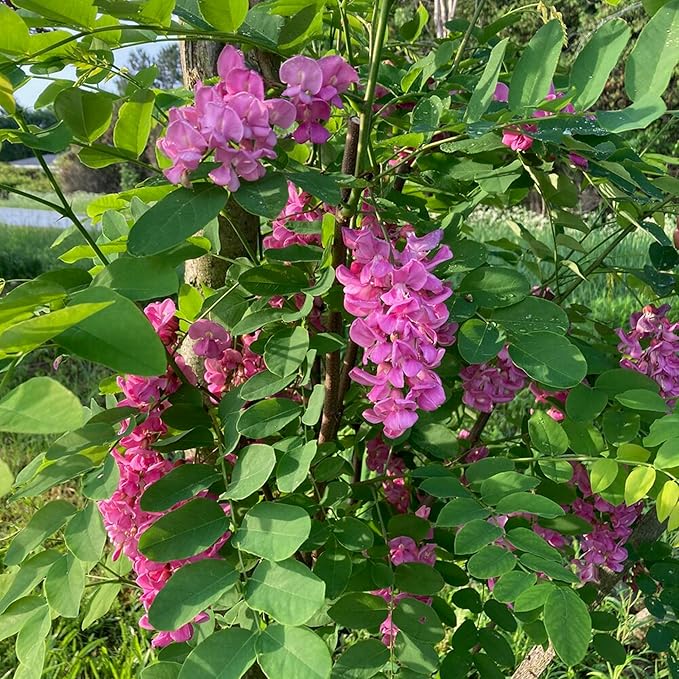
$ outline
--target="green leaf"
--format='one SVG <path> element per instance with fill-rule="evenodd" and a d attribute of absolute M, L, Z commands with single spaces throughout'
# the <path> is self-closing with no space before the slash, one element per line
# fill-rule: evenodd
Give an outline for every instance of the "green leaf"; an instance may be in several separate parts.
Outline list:
<path fill-rule="evenodd" d="M 273 373 L 281 377 L 289 375 L 297 371 L 304 360 L 309 347 L 309 333 L 305 328 L 299 326 L 292 328 L 285 328 L 272 335 L 266 343 L 263 356 L 267 368 Z"/>
<path fill-rule="evenodd" d="M 615 480 L 618 474 L 619 467 L 617 461 L 610 459 L 602 458 L 593 463 L 590 470 L 590 481 L 593 492 L 600 493 L 611 485 Z"/>
<path fill-rule="evenodd" d="M 256 505 L 247 512 L 240 527 L 232 539 L 232 543 L 239 549 L 272 561 L 282 561 L 294 555 L 308 537 L 311 531 L 311 520 L 307 511 L 297 506 L 273 502 L 263 502 Z"/>
<path fill-rule="evenodd" d="M 95 304 L 80 304 L 56 310 L 48 314 L 43 314 L 12 325 L 0 332 L 0 355 L 22 353 L 28 352 L 55 337 L 65 330 L 94 315 L 108 306 L 111 302 Z"/>
<path fill-rule="evenodd" d="M 15 635 L 37 611 L 42 608 L 47 609 L 48 607 L 44 598 L 40 596 L 28 596 L 20 599 L 10 605 L 0 618 L 0 641 Z"/>
<path fill-rule="evenodd" d="M 598 389 L 593 389 L 585 384 L 581 384 L 570 390 L 566 400 L 566 411 L 570 419 L 580 422 L 590 422 L 598 416 L 603 411 L 607 404 L 608 398 L 606 393 Z"/>
<path fill-rule="evenodd" d="M 140 679 L 178 679 L 182 665 L 178 662 L 166 661 L 160 661 L 146 666 L 141 672 Z"/>
<path fill-rule="evenodd" d="M 320 610 L 325 600 L 325 583 L 311 572 L 305 565 L 294 559 L 288 559 L 277 563 L 264 561 L 259 564 L 248 581 L 245 591 L 245 600 L 248 606 L 254 610 L 265 612 L 279 623 L 296 626 L 304 624 Z"/>
<path fill-rule="evenodd" d="M 411 132 L 417 133 L 418 132 L 431 133 L 437 130 L 443 110 L 443 105 L 441 99 L 435 95 L 431 95 L 420 100 L 413 111 L 412 118 Z"/>
<path fill-rule="evenodd" d="M 668 409 L 665 400 L 659 395 L 644 389 L 632 389 L 616 395 L 616 400 L 624 406 L 630 409 L 653 412 L 666 413 Z"/>
<path fill-rule="evenodd" d="M 555 502 L 546 497 L 526 492 L 518 492 L 507 496 L 499 501 L 497 505 L 497 510 L 498 514 L 509 514 L 515 512 L 524 512 L 546 518 L 554 518 L 565 515 L 564 510 Z"/>
<path fill-rule="evenodd" d="M 417 449 L 439 459 L 450 459 L 456 456 L 459 446 L 456 434 L 450 429 L 444 425 L 419 422 L 413 428 L 410 435 L 409 442 Z"/>
<path fill-rule="evenodd" d="M 79 613 L 81 599 L 85 588 L 85 572 L 81 562 L 74 556 L 67 552 L 51 566 L 45 579 L 45 594 L 51 608 L 64 618 L 76 618 Z"/>
<path fill-rule="evenodd" d="M 192 557 L 210 547 L 228 530 L 228 521 L 220 504 L 206 498 L 195 498 L 179 508 L 172 511 L 158 519 L 139 537 L 139 551 L 153 561 L 164 562 Z"/>
<path fill-rule="evenodd" d="M 469 574 L 478 579 L 482 580 L 501 576 L 509 572 L 514 569 L 516 562 L 516 557 L 509 551 L 501 547 L 494 545 L 487 545 L 473 555 L 468 561 L 467 568 Z"/>
<path fill-rule="evenodd" d="M 175 571 L 157 594 L 148 610 L 149 621 L 156 630 L 174 630 L 191 621 L 226 592 L 235 586 L 239 579 L 239 575 L 226 561 L 219 559 L 204 559 L 193 563 L 187 564 Z"/>
<path fill-rule="evenodd" d="M 155 97 L 153 91 L 141 89 L 135 92 L 129 100 L 120 107 L 116 124 L 114 128 L 113 139 L 116 147 L 131 153 L 136 157 L 140 156 L 144 151 L 150 134 Z"/>
<path fill-rule="evenodd" d="M 168 261 L 159 257 L 138 258 L 122 256 L 108 264 L 95 278 L 93 285 L 115 289 L 120 294 L 134 301 L 148 300 L 175 295 L 179 287 L 179 279 L 175 267 Z"/>
<path fill-rule="evenodd" d="M 160 375 L 166 371 L 166 356 L 164 347 L 148 320 L 133 302 L 111 290 L 101 287 L 92 287 L 72 295 L 72 304 L 110 302 L 105 309 L 70 328 L 56 337 L 55 342 L 68 351 L 82 358 L 103 364 L 117 372 L 143 376 Z M 71 426 L 67 429 L 78 428 Z"/>
<path fill-rule="evenodd" d="M 56 3 L 51 0 L 17 0 L 14 5 L 35 13 L 39 16 L 67 27 L 80 26 L 87 28 L 93 27 L 96 16 L 96 10 L 92 0 L 71 0 L 67 3 Z"/>
<path fill-rule="evenodd" d="M 244 400 L 249 401 L 259 400 L 280 392 L 292 382 L 296 377 L 294 373 L 281 377 L 272 373 L 267 370 L 255 374 L 244 383 L 241 388 L 241 396 Z"/>
<path fill-rule="evenodd" d="M 84 630 L 88 629 L 90 626 L 107 614 L 116 600 L 122 588 L 121 584 L 117 583 L 107 583 L 97 587 L 94 595 L 90 600 L 86 615 L 84 616 L 81 627 Z"/>
<path fill-rule="evenodd" d="M 238 431 L 244 436 L 255 439 L 262 439 L 280 432 L 286 425 L 299 417 L 302 407 L 288 398 L 276 398 L 258 402 L 241 413 L 237 425 Z"/>
<path fill-rule="evenodd" d="M 260 216 L 270 219 L 275 219 L 282 211 L 288 200 L 288 189 L 286 177 L 276 172 L 269 171 L 266 176 L 256 182 L 242 181 L 239 190 L 232 194 L 235 201 L 247 212 L 253 215 Z"/>
<path fill-rule="evenodd" d="M 312 462 L 316 454 L 317 449 L 317 445 L 315 441 L 310 441 L 302 446 L 294 447 L 286 451 L 281 455 L 276 468 L 276 485 L 281 492 L 288 493 L 294 492 L 304 481 L 307 477 Z"/>
<path fill-rule="evenodd" d="M 519 527 L 511 530 L 507 533 L 507 538 L 511 544 L 519 550 L 548 559 L 554 559 L 558 560 L 562 557 L 559 552 L 548 544 L 543 538 L 531 529 Z"/>
<path fill-rule="evenodd" d="M 506 48 L 508 41 L 507 37 L 496 44 L 492 49 L 485 67 L 480 79 L 473 92 L 468 105 L 466 115 L 466 120 L 471 123 L 478 121 L 485 112 L 490 104 L 497 84 L 499 75 L 502 65 Z"/>
<path fill-rule="evenodd" d="M 512 571 L 501 576 L 493 589 L 493 594 L 494 598 L 503 603 L 508 603 L 516 601 L 519 596 L 535 584 L 537 580 L 536 575 L 519 571 Z"/>
<path fill-rule="evenodd" d="M 653 467 L 639 466 L 632 470 L 626 480 L 624 494 L 625 503 L 629 506 L 643 499 L 654 485 L 656 477 L 656 472 Z"/>
<path fill-rule="evenodd" d="M 580 350 L 566 338 L 551 332 L 538 332 L 524 335 L 518 340 L 510 342 L 509 353 L 513 362 L 527 373 L 529 377 L 548 387 L 555 389 L 565 389 L 576 386 L 583 380 L 587 372 L 587 363 Z"/>
<path fill-rule="evenodd" d="M 351 551 L 356 551 L 358 552 L 372 548 L 374 540 L 373 533 L 366 523 L 354 517 L 345 517 L 337 522 L 333 528 L 334 535 L 338 542 Z"/>
<path fill-rule="evenodd" d="M 145 489 L 140 500 L 140 506 L 143 511 L 150 512 L 161 512 L 166 511 L 179 502 L 190 498 L 200 491 L 210 487 L 220 476 L 212 466 L 195 463 L 190 463 L 177 466 L 165 475 Z"/>
<path fill-rule="evenodd" d="M 552 590 L 545 601 L 544 612 L 544 623 L 550 640 L 558 656 L 566 665 L 571 666 L 575 665 L 582 661 L 586 654 L 591 638 L 591 619 L 586 605 L 574 591 L 567 588 L 559 587 Z"/>
<path fill-rule="evenodd" d="M 460 354 L 465 361 L 470 364 L 480 364 L 495 358 L 502 348 L 504 344 L 496 327 L 476 318 L 465 321 L 460 328 L 457 335 L 457 343 Z"/>
<path fill-rule="evenodd" d="M 70 519 L 64 533 L 65 542 L 70 551 L 80 560 L 86 562 L 95 562 L 100 560 L 106 540 L 106 533 L 101 515 L 95 503 L 91 502 Z"/>
<path fill-rule="evenodd" d="M 654 466 L 659 469 L 671 469 L 674 467 L 679 466 L 679 438 L 672 438 L 663 443 L 658 450 L 654 461 L 653 462 Z"/>
<path fill-rule="evenodd" d="M 131 228 L 128 240 L 128 252 L 134 256 L 145 256 L 159 254 L 181 243 L 201 229 L 218 216 L 225 204 L 227 195 L 224 189 L 213 184 L 204 183 L 195 185 L 190 189 L 182 187 L 171 192 L 142 214 Z"/>
<path fill-rule="evenodd" d="M 443 588 L 445 583 L 439 572 L 427 564 L 414 562 L 399 564 L 396 568 L 394 574 L 394 586 L 403 592 L 407 592 L 412 594 L 430 596 L 435 594 Z"/>
<path fill-rule="evenodd" d="M 345 594 L 328 610 L 328 615 L 342 627 L 350 629 L 378 629 L 387 617 L 388 609 L 386 602 L 380 597 L 368 593 L 358 592 Z"/>
<path fill-rule="evenodd" d="M 420 485 L 420 491 L 436 497 L 448 498 L 449 497 L 468 497 L 469 493 L 459 480 L 453 476 L 433 476 L 425 479 Z"/>
<path fill-rule="evenodd" d="M 673 438 L 679 438 L 679 414 L 673 414 L 658 419 L 651 423 L 649 434 L 643 440 L 644 445 L 649 446 L 656 446 L 664 442 Z"/>
<path fill-rule="evenodd" d="M 28 52 L 29 36 L 29 31 L 26 24 L 19 14 L 6 5 L 0 5 L 0 23 L 3 27 L 3 31 L 0 35 L 0 52 L 8 54 L 24 54 Z"/>
<path fill-rule="evenodd" d="M 237 627 L 233 627 L 215 632 L 193 649 L 184 662 L 179 674 L 179 679 L 195 679 L 201 676 L 208 676 L 212 679 L 240 679 L 254 663 L 256 659 L 255 645 L 258 635 L 253 631 Z"/>
<path fill-rule="evenodd" d="M 569 442 L 568 437 L 562 426 L 552 418 L 547 412 L 540 410 L 536 410 L 528 421 L 528 429 L 532 444 L 538 451 L 546 455 L 562 455 L 568 448 Z"/>
<path fill-rule="evenodd" d="M 75 395 L 53 379 L 46 377 L 34 377 L 21 384 L 7 394 L 0 401 L 0 431 L 23 434 L 48 434 L 59 433 L 78 428 L 83 422 L 83 408 Z"/>
<path fill-rule="evenodd" d="M 276 295 L 289 295 L 297 293 L 309 285 L 308 279 L 305 273 L 299 268 L 282 264 L 270 263 L 246 269 L 240 276 L 238 282 L 251 294 L 269 297 Z"/>
<path fill-rule="evenodd" d="M 283 49 L 289 50 L 307 43 L 310 39 L 321 31 L 323 26 L 323 16 L 324 2 L 317 0 L 309 3 L 286 21 L 280 32 L 278 40 L 278 46 Z"/>
<path fill-rule="evenodd" d="M 19 564 L 39 545 L 63 526 L 70 517 L 76 512 L 76 508 L 70 503 L 64 500 L 53 500 L 42 507 L 32 516 L 27 526 L 20 531 L 13 539 L 4 557 L 4 561 L 7 566 Z"/>
<path fill-rule="evenodd" d="M 543 607 L 549 595 L 556 589 L 554 584 L 550 582 L 542 582 L 519 594 L 515 602 L 514 609 L 515 613 L 521 613 L 535 610 Z"/>
<path fill-rule="evenodd" d="M 486 518 L 490 514 L 489 510 L 481 506 L 476 500 L 469 498 L 455 498 L 443 506 L 435 524 L 439 527 L 453 527 L 461 525 L 473 520 Z"/>
<path fill-rule="evenodd" d="M 262 488 L 268 479 L 276 463 L 276 457 L 274 449 L 270 446 L 262 444 L 252 444 L 239 451 L 237 461 L 232 473 L 231 480 L 222 496 L 228 499 L 241 500 L 251 495 Z"/>
<path fill-rule="evenodd" d="M 503 498 L 512 493 L 530 490 L 539 485 L 539 479 L 528 475 L 513 471 L 507 471 L 498 473 L 483 481 L 481 488 L 481 494 L 485 503 L 492 505 L 496 504 Z"/>
<path fill-rule="evenodd" d="M 4 460 L 0 459 L 0 497 L 2 497 L 11 491 L 14 481 L 14 476 L 11 469 Z"/>
<path fill-rule="evenodd" d="M 555 18 L 540 28 L 530 41 L 516 64 L 509 88 L 509 107 L 514 111 L 520 112 L 527 108 L 534 107 L 547 96 L 558 63 L 564 37 L 561 23 Z"/>
<path fill-rule="evenodd" d="M 458 295 L 470 295 L 473 301 L 480 307 L 493 308 L 505 307 L 516 304 L 530 293 L 530 285 L 527 279 L 520 273 L 514 269 L 484 266 L 474 270 L 467 274 L 459 284 L 457 291 Z"/>
<path fill-rule="evenodd" d="M 596 634 L 593 639 L 594 648 L 599 655 L 613 666 L 619 666 L 625 664 L 627 657 L 627 652 L 624 646 L 616 639 L 610 635 L 606 634 Z"/>
<path fill-rule="evenodd" d="M 111 123 L 113 107 L 112 100 L 107 96 L 74 88 L 61 91 L 57 96 L 54 103 L 54 111 L 58 120 L 64 121 L 76 137 L 88 143 L 92 143 L 106 131 Z"/>
<path fill-rule="evenodd" d="M 595 382 L 596 389 L 603 391 L 607 394 L 609 398 L 613 398 L 618 394 L 628 390 L 637 389 L 646 389 L 653 392 L 658 393 L 659 387 L 655 381 L 645 375 L 632 370 L 620 368 L 616 368 L 605 372 L 600 375 Z"/>
<path fill-rule="evenodd" d="M 629 27 L 622 19 L 615 18 L 603 23 L 594 33 L 587 43 L 579 53 L 571 69 L 570 84 L 576 93 L 573 103 L 578 110 L 585 110 L 595 104 L 603 92 L 610 74 L 617 64 L 619 59 L 631 36 L 631 31 Z"/>
<path fill-rule="evenodd" d="M 443 628 L 437 614 L 433 608 L 415 599 L 408 598 L 400 601 L 393 613 L 393 621 L 397 628 L 415 642 L 425 644 L 436 644 L 443 638 L 444 634 Z"/>
<path fill-rule="evenodd" d="M 632 101 L 637 102 L 649 97 L 658 98 L 664 94 L 669 84 L 676 66 L 679 61 L 679 42 L 676 37 L 679 30 L 679 0 L 673 0 L 658 10 L 643 28 L 627 61 L 625 69 L 625 90 Z"/>
<path fill-rule="evenodd" d="M 302 422 L 304 425 L 314 427 L 320 419 L 322 412 L 325 396 L 325 388 L 323 384 L 316 384 L 313 388 L 312 392 L 308 399 L 307 407 L 302 417 Z"/>
<path fill-rule="evenodd" d="M 257 638 L 256 647 L 258 662 L 268 679 L 282 679 L 286 677 L 297 679 L 327 679 L 330 675 L 332 662 L 328 647 L 324 640 L 313 632 L 305 628 L 289 627 L 274 624 L 267 627 Z"/>
<path fill-rule="evenodd" d="M 662 98 L 648 97 L 637 101 L 625 109 L 614 111 L 604 111 L 597 113 L 597 120 L 603 128 L 611 132 L 618 133 L 645 128 L 664 114 L 667 108 Z"/>
<path fill-rule="evenodd" d="M 389 649 L 377 639 L 363 639 L 348 647 L 337 660 L 332 671 L 331 679 L 368 679 L 376 674 L 389 660 Z"/>
<path fill-rule="evenodd" d="M 352 561 L 350 552 L 339 547 L 332 549 L 327 549 L 320 554 L 314 565 L 313 572 L 325 582 L 326 586 L 326 598 L 332 600 L 337 598 L 347 587 L 352 571 Z"/>
<path fill-rule="evenodd" d="M 249 9 L 248 0 L 230 0 L 227 4 L 219 0 L 198 0 L 198 6 L 203 17 L 213 26 L 219 31 L 227 33 L 235 33 L 245 20 Z"/>
<path fill-rule="evenodd" d="M 290 169 L 288 165 L 284 170 L 287 179 L 304 190 L 304 191 L 330 205 L 336 205 L 340 203 L 341 199 L 341 194 L 338 182 L 342 175 L 321 172 L 310 166 L 298 165 L 295 170 Z"/>
<path fill-rule="evenodd" d="M 665 521 L 673 512 L 679 501 L 679 484 L 673 480 L 667 480 L 663 486 L 656 499 L 656 513 L 660 522 Z"/>
<path fill-rule="evenodd" d="M 503 530 L 498 526 L 481 519 L 475 519 L 463 525 L 455 537 L 455 554 L 471 554 L 477 552 L 483 547 L 493 542 L 503 535 Z"/>
<path fill-rule="evenodd" d="M 0 74 L 0 104 L 9 114 L 14 114 L 16 110 L 16 102 L 14 96 L 12 83 L 4 75 Z"/>

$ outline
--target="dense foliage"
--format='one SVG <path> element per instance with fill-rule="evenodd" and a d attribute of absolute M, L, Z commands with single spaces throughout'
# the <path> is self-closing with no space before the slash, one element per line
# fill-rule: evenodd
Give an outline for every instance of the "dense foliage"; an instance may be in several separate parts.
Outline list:
<path fill-rule="evenodd" d="M 667 302 L 676 294 L 678 180 L 669 173 L 672 157 L 633 150 L 624 135 L 646 128 L 668 112 L 664 97 L 679 59 L 679 0 L 644 1 L 645 25 L 628 50 L 632 32 L 623 18 L 612 16 L 597 27 L 574 59 L 561 59 L 565 36 L 561 14 L 541 3 L 506 12 L 489 24 L 481 20 L 482 0 L 470 21 L 455 20 L 444 39 L 425 39 L 425 7 L 399 26 L 391 0 L 273 0 L 248 6 L 247 0 L 153 0 L 148 2 L 15 0 L 16 10 L 0 5 L 0 103 L 19 127 L 0 131 L 2 142 L 32 148 L 53 188 L 54 198 L 34 197 L 74 223 L 59 238 L 61 267 L 21 284 L 0 299 L 0 390 L 30 353 L 45 346 L 59 351 L 52 376 L 34 376 L 0 396 L 0 432 L 57 436 L 15 478 L 1 465 L 2 490 L 14 500 L 38 496 L 64 483 L 77 489 L 77 501 L 56 498 L 39 509 L 8 546 L 0 598 L 0 637 L 16 635 L 17 677 L 41 676 L 47 638 L 56 617 L 83 618 L 85 628 L 104 616 L 122 590 L 132 587 L 144 610 L 139 623 L 160 651 L 141 676 L 295 679 L 540 676 L 556 653 L 565 665 L 578 667 L 591 646 L 614 669 L 627 658 L 608 615 L 596 610 L 605 595 L 622 586 L 638 587 L 654 620 L 646 641 L 677 674 L 677 561 L 662 535 L 679 527 L 679 416 L 679 324 Z M 103 86 L 121 73 L 112 56 L 118 47 L 165 38 L 222 43 L 210 71 L 186 80 L 193 88 L 162 89 L 153 65 L 122 74 L 128 85 L 116 95 Z M 41 156 L 70 147 L 89 168 L 135 162 L 150 176 L 134 188 L 96 198 L 86 208 L 95 230 L 83 223 Z M 584 280 L 609 275 L 633 291 L 640 305 L 624 327 L 614 328 L 572 297 Z M 548 239 L 515 220 L 512 236 L 479 242 L 469 223 L 482 206 L 509 209 L 538 194 L 549 224 Z M 55 113 L 58 123 L 44 130 L 30 124 L 15 105 L 13 93 L 32 78 L 54 73 L 74 64 L 78 79 L 55 78 L 35 104 Z M 109 368 L 97 398 L 85 404 L 59 382 L 59 362 L 71 355 Z M 644 266 L 613 266 L 607 258 L 624 240 L 640 230 L 653 238 Z M 598 103 L 615 68 L 623 69 L 628 108 L 600 111 Z M 177 270 L 197 260 L 224 274 L 215 286 L 196 275 L 182 284 Z M 528 13 L 538 26 L 525 44 L 503 36 Z M 525 658 L 517 657 L 509 638 L 519 630 L 536 646 Z M 584 189 L 597 193 L 593 212 L 578 210 Z M 145 156 L 149 139 L 158 137 L 153 163 Z M 0 191 L 31 194 L 0 182 Z"/>

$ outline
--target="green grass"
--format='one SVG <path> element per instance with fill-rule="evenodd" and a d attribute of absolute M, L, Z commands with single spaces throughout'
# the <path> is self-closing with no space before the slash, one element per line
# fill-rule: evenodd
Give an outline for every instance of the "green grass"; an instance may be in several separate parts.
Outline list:
<path fill-rule="evenodd" d="M 23 280 L 33 278 L 47 270 L 57 267 L 60 263 L 54 251 L 50 250 L 50 246 L 61 231 L 60 229 L 29 227 L 31 226 L 7 226 L 0 223 L 0 278 L 7 280 Z"/>

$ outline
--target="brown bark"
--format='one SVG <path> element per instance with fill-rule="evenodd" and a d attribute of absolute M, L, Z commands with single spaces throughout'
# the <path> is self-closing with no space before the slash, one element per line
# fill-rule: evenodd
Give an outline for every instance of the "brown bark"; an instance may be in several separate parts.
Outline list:
<path fill-rule="evenodd" d="M 538 679 L 551 663 L 555 656 L 554 648 L 550 644 L 546 649 L 541 646 L 534 646 L 515 671 L 510 679 Z M 651 508 L 641 519 L 632 533 L 629 542 L 636 548 L 655 542 L 662 536 L 666 528 L 666 523 L 661 524 L 657 519 L 655 508 Z M 620 573 L 608 571 L 602 573 L 597 600 L 599 605 L 607 595 L 611 593 L 627 573 L 628 567 Z"/>

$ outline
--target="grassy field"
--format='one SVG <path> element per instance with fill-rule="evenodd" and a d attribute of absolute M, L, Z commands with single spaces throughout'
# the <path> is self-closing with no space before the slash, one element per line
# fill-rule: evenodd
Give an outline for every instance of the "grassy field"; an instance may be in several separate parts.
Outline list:
<path fill-rule="evenodd" d="M 115 605 L 107 615 L 87 630 L 81 630 L 78 620 L 57 620 L 49 638 L 44 677 L 51 679 L 133 679 L 152 654 L 147 633 L 141 632 L 136 623 L 141 613 L 133 591 Z M 643 634 L 636 623 L 631 623 L 627 612 L 637 603 L 623 599 L 608 599 L 606 609 L 619 614 L 622 623 L 617 635 L 630 651 L 625 670 L 609 668 L 593 653 L 588 657 L 587 668 L 581 673 L 571 673 L 556 663 L 546 676 L 550 679 L 597 677 L 601 679 L 617 679 L 621 677 L 668 677 L 668 672 L 657 657 L 643 649 Z M 25 280 L 59 263 L 49 247 L 59 230 L 0 226 L 0 278 Z M 99 381 L 107 374 L 105 370 L 71 359 L 63 361 L 55 374 L 52 363 L 55 357 L 51 351 L 44 350 L 34 353 L 29 362 L 22 364 L 12 378 L 13 385 L 36 374 L 52 374 L 86 402 L 97 395 Z M 599 276 L 579 287 L 574 300 L 590 307 L 601 320 L 606 319 L 615 326 L 623 324 L 628 314 L 639 306 L 640 301 L 616 276 Z M 521 219 L 536 237 L 548 241 L 549 233 L 544 221 L 529 214 L 505 214 L 486 211 L 473 222 L 474 235 L 480 240 L 492 241 L 502 237 L 514 239 L 508 219 Z M 39 504 L 40 500 L 26 500 L 11 504 L 0 501 L 0 559 L 16 531 L 26 523 Z M 46 446 L 46 438 L 0 435 L 0 455 L 16 472 Z M 635 234 L 619 247 L 610 258 L 611 263 L 630 268 L 638 267 L 647 262 L 649 236 Z M 14 638 L 0 641 L 0 679 L 9 678 L 15 670 Z M 517 636 L 512 645 L 518 657 L 528 650 L 527 639 Z M 68 487 L 61 491 L 65 497 L 72 497 L 73 492 Z"/>
<path fill-rule="evenodd" d="M 15 194 L 11 194 L 7 197 L 0 200 L 0 209 L 4 207 L 9 208 L 25 208 L 41 210 L 49 210 L 50 207 L 26 197 Z M 85 192 L 76 192 L 69 195 L 68 198 L 72 208 L 78 214 L 85 214 L 87 206 L 90 202 L 96 198 L 98 194 L 93 194 Z M 56 194 L 49 192 L 36 192 L 35 195 L 58 205 L 60 204 L 59 198 Z"/>

